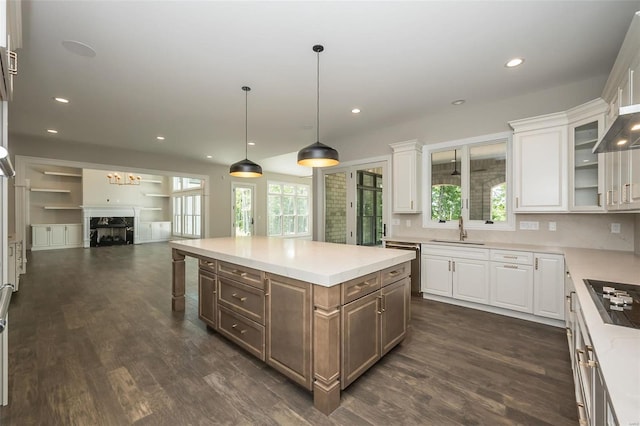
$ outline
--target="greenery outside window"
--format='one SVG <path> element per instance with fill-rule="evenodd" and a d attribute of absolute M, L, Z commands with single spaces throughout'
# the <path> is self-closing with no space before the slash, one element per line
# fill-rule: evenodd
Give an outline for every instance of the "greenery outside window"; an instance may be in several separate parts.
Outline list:
<path fill-rule="evenodd" d="M 288 183 L 268 182 L 267 206 L 268 236 L 283 236 L 287 237 L 302 236 L 308 236 L 310 233 L 309 213 L 310 195 L 310 185 Z"/>
<path fill-rule="evenodd" d="M 492 229 L 513 230 L 515 219 L 510 207 L 510 165 L 508 161 L 511 141 L 510 134 L 498 134 L 428 146 L 428 155 L 424 155 L 424 164 L 426 181 L 425 190 L 425 207 L 429 206 L 430 214 L 424 215 L 423 227 L 455 228 L 460 217 L 464 219 L 466 229 Z"/>

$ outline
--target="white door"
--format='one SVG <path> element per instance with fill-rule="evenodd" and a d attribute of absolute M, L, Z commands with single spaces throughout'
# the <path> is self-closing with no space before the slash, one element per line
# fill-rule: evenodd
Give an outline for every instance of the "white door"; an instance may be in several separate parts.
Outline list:
<path fill-rule="evenodd" d="M 536 254 L 535 260 L 534 281 L 534 314 L 537 315 L 561 320 L 564 319 L 564 255 L 540 254 Z"/>
<path fill-rule="evenodd" d="M 37 226 L 33 225 L 32 228 L 32 248 L 36 248 L 47 247 L 50 245 L 49 238 L 49 226 Z"/>
<path fill-rule="evenodd" d="M 492 305 L 508 309 L 529 313 L 533 313 L 533 274 L 532 267 L 528 265 L 504 264 L 496 262 L 491 262 L 491 283 L 490 300 Z"/>
<path fill-rule="evenodd" d="M 250 236 L 255 235 L 255 196 L 256 188 L 255 184 L 247 184 L 232 182 L 232 236 Z"/>
<path fill-rule="evenodd" d="M 66 245 L 66 234 L 67 230 L 65 225 L 52 225 L 48 228 L 50 228 L 50 243 L 51 247 L 57 247 Z"/>

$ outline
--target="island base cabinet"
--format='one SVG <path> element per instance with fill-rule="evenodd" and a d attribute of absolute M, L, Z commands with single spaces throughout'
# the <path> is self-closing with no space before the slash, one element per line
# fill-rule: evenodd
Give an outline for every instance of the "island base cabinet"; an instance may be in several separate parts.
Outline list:
<path fill-rule="evenodd" d="M 267 281 L 267 327 L 266 360 L 267 364 L 310 391 L 312 388 L 312 348 L 311 344 L 313 305 L 311 284 L 275 275 L 267 274 Z"/>
<path fill-rule="evenodd" d="M 217 302 L 216 279 L 215 275 L 213 275 L 199 271 L 199 287 L 198 310 L 198 317 L 213 329 L 217 329 L 216 320 Z"/>
<path fill-rule="evenodd" d="M 382 312 L 382 297 L 379 290 L 345 305 L 342 310 L 343 343 L 341 377 L 341 388 L 344 389 L 359 377 L 365 371 L 377 362 L 381 356 L 381 325 L 380 316 Z"/>
<path fill-rule="evenodd" d="M 238 314 L 222 306 L 218 306 L 218 332 L 234 342 L 261 360 L 265 362 L 265 327 Z"/>
<path fill-rule="evenodd" d="M 405 277 L 394 283 L 354 301 L 344 305 L 342 311 L 342 323 L 343 335 L 342 339 L 341 388 L 344 389 L 406 337 L 409 315 L 410 291 L 410 277 Z"/>
<path fill-rule="evenodd" d="M 410 278 L 405 278 L 398 282 L 382 289 L 381 340 L 381 356 L 383 356 L 404 339 L 407 333 L 410 304 Z"/>

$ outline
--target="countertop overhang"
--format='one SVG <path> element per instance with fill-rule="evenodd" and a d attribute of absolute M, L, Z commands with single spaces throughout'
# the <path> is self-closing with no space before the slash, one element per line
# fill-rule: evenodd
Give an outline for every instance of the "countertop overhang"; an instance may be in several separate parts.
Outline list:
<path fill-rule="evenodd" d="M 415 252 L 411 251 L 330 243 L 296 239 L 288 239 L 254 236 L 256 237 L 233 237 L 170 241 L 169 246 L 175 249 L 201 256 L 228 262 L 327 287 L 333 286 L 352 279 L 409 261 L 415 258 Z"/>

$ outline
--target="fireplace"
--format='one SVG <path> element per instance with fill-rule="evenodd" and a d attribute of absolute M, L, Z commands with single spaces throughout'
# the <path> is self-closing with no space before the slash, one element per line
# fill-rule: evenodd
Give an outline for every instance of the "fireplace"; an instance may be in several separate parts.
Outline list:
<path fill-rule="evenodd" d="M 123 217 L 121 216 L 104 217 L 90 217 L 90 246 L 93 247 L 134 244 L 134 217 Z"/>
<path fill-rule="evenodd" d="M 83 244 L 84 248 L 117 245 L 137 244 L 139 239 L 137 234 L 140 215 L 141 207 L 135 206 L 109 205 L 105 206 L 83 206 Z"/>

